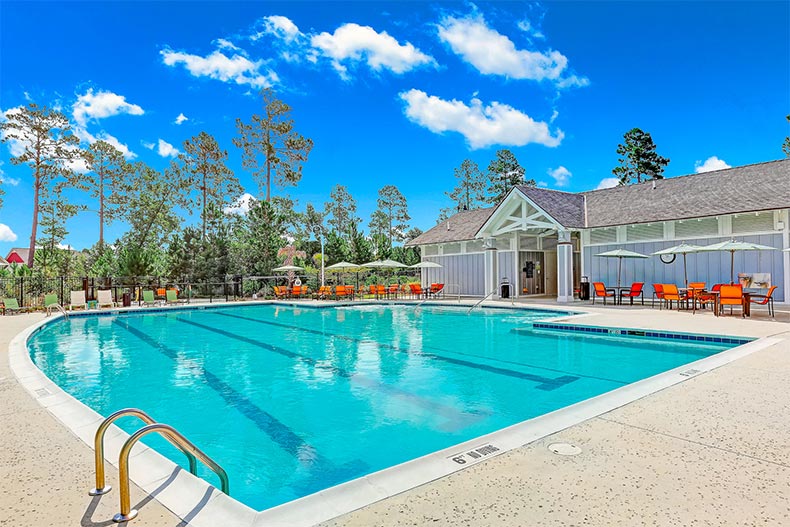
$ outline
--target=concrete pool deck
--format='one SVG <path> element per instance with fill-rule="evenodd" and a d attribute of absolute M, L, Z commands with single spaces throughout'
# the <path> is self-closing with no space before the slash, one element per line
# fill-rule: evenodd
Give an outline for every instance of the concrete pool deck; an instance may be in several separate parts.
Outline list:
<path fill-rule="evenodd" d="M 502 455 L 325 523 L 332 526 L 407 525 L 526 525 L 530 524 L 647 525 L 775 525 L 790 524 L 790 399 L 785 395 L 790 382 L 790 317 L 785 307 L 774 322 L 758 315 L 746 320 L 736 317 L 715 318 L 709 313 L 679 313 L 631 307 L 601 307 L 578 303 L 571 306 L 592 314 L 573 321 L 580 324 L 759 337 L 774 336 L 779 340 L 772 346 Z M 3 479 L 3 491 L 0 495 L 0 525 L 109 525 L 118 507 L 116 491 L 97 499 L 86 496 L 93 483 L 93 452 L 33 399 L 18 383 L 8 368 L 8 342 L 19 332 L 44 318 L 42 314 L 0 317 L 0 413 L 4 422 L 0 439 L 0 475 Z M 133 486 L 132 504 L 141 504 L 140 515 L 131 525 L 169 526 L 187 525 L 155 499 Z M 553 443 L 570 443 L 582 449 L 576 456 L 556 455 L 547 448 Z M 566 306 L 539 300 L 527 302 L 536 307 L 562 308 Z M 117 470 L 108 464 L 108 481 L 117 486 Z M 193 500 L 199 508 L 200 496 Z"/>

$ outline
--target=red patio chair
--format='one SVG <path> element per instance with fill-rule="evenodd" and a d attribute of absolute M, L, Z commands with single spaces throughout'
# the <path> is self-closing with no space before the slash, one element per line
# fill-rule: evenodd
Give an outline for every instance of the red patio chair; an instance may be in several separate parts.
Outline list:
<path fill-rule="evenodd" d="M 773 292 L 777 289 L 777 286 L 773 285 L 768 290 L 767 294 L 763 295 L 750 294 L 750 302 L 757 305 L 768 305 L 769 316 L 775 317 L 774 300 L 772 296 Z"/>
<path fill-rule="evenodd" d="M 630 305 L 633 305 L 633 301 L 635 297 L 640 297 L 642 306 L 644 304 L 644 300 L 643 289 L 644 283 L 640 282 L 632 283 L 631 289 L 627 291 L 620 291 L 620 301 L 621 305 L 624 297 L 629 297 L 630 301 Z"/>
<path fill-rule="evenodd" d="M 659 300 L 659 305 L 661 310 L 663 307 L 663 284 L 657 284 L 652 284 L 653 289 L 652 304 L 654 306 L 656 300 Z"/>
<path fill-rule="evenodd" d="M 616 302 L 616 290 L 609 288 L 608 290 L 605 286 L 603 282 L 593 282 L 594 292 L 592 298 L 592 302 L 594 305 L 596 297 L 602 297 L 604 305 L 606 305 L 606 299 L 609 297 L 614 297 Z"/>

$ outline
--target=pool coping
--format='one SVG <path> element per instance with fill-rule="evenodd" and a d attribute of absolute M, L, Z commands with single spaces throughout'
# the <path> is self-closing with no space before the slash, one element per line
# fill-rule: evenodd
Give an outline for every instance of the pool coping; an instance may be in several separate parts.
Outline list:
<path fill-rule="evenodd" d="M 193 476 L 168 459 L 148 447 L 135 448 L 130 470 L 133 481 L 181 518 L 190 517 L 189 524 L 197 527 L 216 525 L 218 517 L 235 525 L 281 525 L 286 526 L 315 525 L 451 474 L 542 438 L 770 346 L 782 340 L 774 337 L 764 337 L 557 410 L 321 491 L 259 512 L 223 494 L 204 480 Z M 61 315 L 32 325 L 15 336 L 9 346 L 9 361 L 12 372 L 26 391 L 54 416 L 92 449 L 94 432 L 103 417 L 64 391 L 35 366 L 27 351 L 27 339 L 47 324 L 59 319 Z M 141 314 L 159 311 L 206 309 L 207 305 L 137 309 L 73 313 L 77 316 L 127 314 Z M 116 453 L 129 435 L 113 425 L 107 434 L 105 452 Z M 290 302 L 261 301 L 255 304 L 273 304 L 301 307 L 335 307 L 339 305 L 363 306 L 359 303 L 308 305 Z M 580 319 L 592 314 L 566 310 L 562 314 L 541 323 Z M 503 309 L 553 311 L 557 310 L 524 306 L 487 306 Z M 210 304 L 217 307 L 249 306 L 254 304 L 230 302 Z M 209 497 L 197 512 L 194 505 L 200 495 Z M 108 454 L 106 461 L 118 466 Z M 424 304 L 449 306 L 444 303 Z M 390 306 L 396 302 L 382 302 Z"/>

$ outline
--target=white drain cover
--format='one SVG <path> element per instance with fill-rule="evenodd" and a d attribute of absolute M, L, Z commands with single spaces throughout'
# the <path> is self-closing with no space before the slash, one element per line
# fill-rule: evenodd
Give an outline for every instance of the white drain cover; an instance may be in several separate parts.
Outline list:
<path fill-rule="evenodd" d="M 548 449 L 554 453 L 559 455 L 570 456 L 576 455 L 582 452 L 581 448 L 577 446 L 567 443 L 553 443 L 548 446 Z"/>

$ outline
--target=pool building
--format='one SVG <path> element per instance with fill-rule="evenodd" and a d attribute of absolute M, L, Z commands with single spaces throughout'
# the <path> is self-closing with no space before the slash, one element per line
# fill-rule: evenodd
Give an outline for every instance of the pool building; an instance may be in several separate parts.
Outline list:
<path fill-rule="evenodd" d="M 698 246 L 733 239 L 784 249 L 790 248 L 790 158 L 714 171 L 578 193 L 516 185 L 497 206 L 456 213 L 407 244 L 420 247 L 424 260 L 440 263 L 443 267 L 422 269 L 422 282 L 443 282 L 448 292 L 481 297 L 493 292 L 495 297 L 502 295 L 501 283 L 507 280 L 512 296 L 549 295 L 561 302 L 571 302 L 583 276 L 613 285 L 617 282 L 618 262 L 617 258 L 595 258 L 595 254 L 622 248 L 647 255 L 685 241 Z M 774 251 L 735 252 L 735 273 L 751 281 L 751 289 L 761 290 L 775 285 L 774 299 L 779 302 L 790 300 L 790 252 Z M 684 283 L 682 257 L 665 265 L 659 257 L 622 260 L 622 285 L 635 281 L 645 282 L 647 292 L 651 283 Z M 713 283 L 730 282 L 730 253 L 709 252 L 690 254 L 687 258 L 689 280 Z"/>

